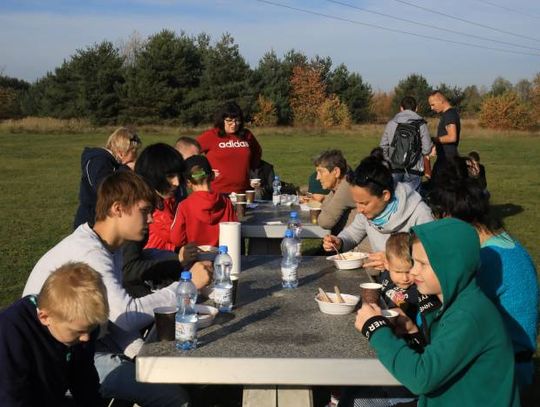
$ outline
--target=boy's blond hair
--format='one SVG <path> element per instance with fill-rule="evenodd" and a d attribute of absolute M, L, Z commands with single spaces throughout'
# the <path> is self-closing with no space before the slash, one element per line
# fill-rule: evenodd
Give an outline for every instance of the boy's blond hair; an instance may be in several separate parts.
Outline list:
<path fill-rule="evenodd" d="M 140 139 L 134 130 L 126 127 L 120 127 L 113 132 L 109 137 L 107 141 L 106 148 L 114 153 L 112 154 L 116 156 L 119 153 L 125 154 L 131 150 L 137 152 L 140 147 L 141 147 L 142 143 Z"/>
<path fill-rule="evenodd" d="M 410 237 L 409 233 L 403 232 L 399 232 L 391 235 L 388 239 L 386 243 L 386 256 L 396 258 L 407 262 L 412 265 L 412 261 L 410 249 Z"/>
<path fill-rule="evenodd" d="M 47 311 L 49 315 L 66 322 L 83 321 L 91 325 L 102 325 L 108 320 L 109 309 L 106 289 L 100 274 L 85 263 L 78 262 L 76 263 L 67 263 L 56 270 L 47 278 L 38 296 L 38 308 Z"/>

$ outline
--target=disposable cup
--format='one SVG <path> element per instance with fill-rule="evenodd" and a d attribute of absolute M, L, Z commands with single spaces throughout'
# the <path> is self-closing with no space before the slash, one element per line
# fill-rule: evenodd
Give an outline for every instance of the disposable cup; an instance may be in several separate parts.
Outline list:
<path fill-rule="evenodd" d="M 232 297 L 233 307 L 236 307 L 238 303 L 239 297 L 238 299 L 238 294 L 239 276 L 237 275 L 231 275 L 231 278 L 230 276 L 233 285 L 232 292 Z"/>
<path fill-rule="evenodd" d="M 321 212 L 321 208 L 310 208 L 310 219 L 312 224 L 317 225 L 318 223 L 318 218 Z"/>
<path fill-rule="evenodd" d="M 255 190 L 247 190 L 246 193 L 246 202 L 250 204 L 254 202 L 255 196 Z"/>
<path fill-rule="evenodd" d="M 175 338 L 175 323 L 176 307 L 158 307 L 154 309 L 155 323 L 157 335 L 159 341 L 173 341 Z"/>
<path fill-rule="evenodd" d="M 236 195 L 237 203 L 245 203 L 246 201 L 246 194 L 244 193 L 237 193 Z"/>
<path fill-rule="evenodd" d="M 260 187 L 261 183 L 261 179 L 259 178 L 253 178 L 251 179 L 250 180 L 250 185 L 252 188 L 256 188 Z"/>
<path fill-rule="evenodd" d="M 380 291 L 382 287 L 381 284 L 375 283 L 365 283 L 361 284 L 360 283 L 362 303 L 373 303 L 377 304 L 380 296 Z"/>
<path fill-rule="evenodd" d="M 236 212 L 238 219 L 238 220 L 242 220 L 244 218 L 245 214 L 246 206 L 246 202 L 237 202 L 235 206 L 236 208 Z"/>
<path fill-rule="evenodd" d="M 386 317 L 392 324 L 395 323 L 396 320 L 399 315 L 398 311 L 385 309 L 380 312 L 382 312 L 382 316 Z"/>

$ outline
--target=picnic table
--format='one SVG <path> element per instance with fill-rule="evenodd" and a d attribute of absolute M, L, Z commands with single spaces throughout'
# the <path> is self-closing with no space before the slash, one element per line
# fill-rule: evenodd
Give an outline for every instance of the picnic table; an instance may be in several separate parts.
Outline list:
<path fill-rule="evenodd" d="M 299 270 L 299 287 L 294 290 L 285 290 L 281 288 L 280 256 L 243 256 L 238 292 L 239 300 L 232 314 L 218 314 L 213 325 L 199 332 L 199 347 L 193 351 L 183 352 L 176 349 L 174 342 L 157 342 L 145 344 L 136 360 L 137 380 L 142 382 L 216 384 L 240 384 L 244 386 L 243 406 L 312 406 L 313 401 L 311 389 L 312 385 L 400 385 L 376 358 L 367 341 L 354 327 L 355 313 L 342 316 L 327 315 L 319 311 L 315 298 L 318 286 L 330 292 L 336 284 L 343 293 L 359 294 L 359 284 L 371 279 L 365 270 L 336 270 L 333 263 L 322 257 L 303 257 Z"/>
<path fill-rule="evenodd" d="M 291 211 L 297 211 L 300 220 L 302 224 L 301 239 L 321 239 L 331 231 L 311 223 L 309 211 L 302 211 L 300 206 L 296 205 L 283 205 L 273 206 L 272 201 L 258 201 L 255 207 L 246 209 L 246 214 L 242 220 L 241 233 L 243 238 L 249 238 L 248 254 L 280 254 L 280 243 L 284 236 Z"/>

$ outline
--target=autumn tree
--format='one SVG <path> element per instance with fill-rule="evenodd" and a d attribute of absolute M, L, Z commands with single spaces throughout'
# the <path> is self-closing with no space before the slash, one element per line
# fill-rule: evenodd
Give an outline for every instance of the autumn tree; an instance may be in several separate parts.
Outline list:
<path fill-rule="evenodd" d="M 532 82 L 531 97 L 531 103 L 533 111 L 533 115 L 537 121 L 540 121 L 540 73 L 537 73 L 535 77 Z"/>
<path fill-rule="evenodd" d="M 515 92 L 509 91 L 497 96 L 491 95 L 486 98 L 482 104 L 481 110 L 479 116 L 479 126 L 497 129 L 511 129 L 526 130 L 530 129 L 536 124 L 532 113 L 528 106 L 519 99 L 518 95 Z"/>
<path fill-rule="evenodd" d="M 324 100 L 319 109 L 319 121 L 322 126 L 326 128 L 338 127 L 341 128 L 350 128 L 352 121 L 351 115 L 346 104 L 341 101 L 337 95 L 333 94 Z"/>
<path fill-rule="evenodd" d="M 294 66 L 291 81 L 291 89 L 290 104 L 292 109 L 294 120 L 294 124 L 300 126 L 304 126 L 317 125 L 319 118 L 319 109 L 326 98 L 324 85 L 322 82 L 320 72 L 316 69 L 310 66 Z"/>
<path fill-rule="evenodd" d="M 371 101 L 370 108 L 371 115 L 376 122 L 381 123 L 385 123 L 390 119 L 393 114 L 392 107 L 392 102 L 394 98 L 394 94 L 385 92 L 379 91 L 374 93 Z"/>
<path fill-rule="evenodd" d="M 253 122 L 256 126 L 267 127 L 273 126 L 277 125 L 278 119 L 275 105 L 271 100 L 260 94 L 257 101 L 257 110 L 253 118 Z"/>

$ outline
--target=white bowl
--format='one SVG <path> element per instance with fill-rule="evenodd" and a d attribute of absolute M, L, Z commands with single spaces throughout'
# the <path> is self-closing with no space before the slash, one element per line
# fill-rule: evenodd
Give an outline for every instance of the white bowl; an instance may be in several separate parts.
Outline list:
<path fill-rule="evenodd" d="M 335 255 L 327 257 L 327 260 L 333 260 L 336 268 L 344 270 L 360 268 L 364 262 L 368 255 L 367 253 L 359 252 L 346 252 L 339 255 Z"/>
<path fill-rule="evenodd" d="M 335 302 L 337 297 L 335 293 L 330 292 L 326 292 L 327 296 L 332 300 L 332 303 L 326 302 L 320 300 L 318 294 L 315 299 L 319 306 L 320 311 L 327 314 L 334 315 L 345 315 L 354 312 L 353 311 L 360 299 L 360 297 L 358 296 L 347 294 L 341 294 L 342 298 L 344 299 L 345 303 L 339 303 Z"/>
<path fill-rule="evenodd" d="M 197 253 L 197 260 L 202 261 L 214 261 L 214 260 L 218 253 L 218 248 L 214 246 L 206 245 L 200 245 L 202 246 L 198 246 L 198 249 L 202 251 L 202 252 Z"/>
<path fill-rule="evenodd" d="M 199 304 L 195 304 L 195 310 L 197 313 L 198 320 L 197 325 L 197 329 L 205 328 L 212 325 L 213 321 L 215 317 L 218 313 L 218 309 L 214 307 L 206 305 Z"/>

